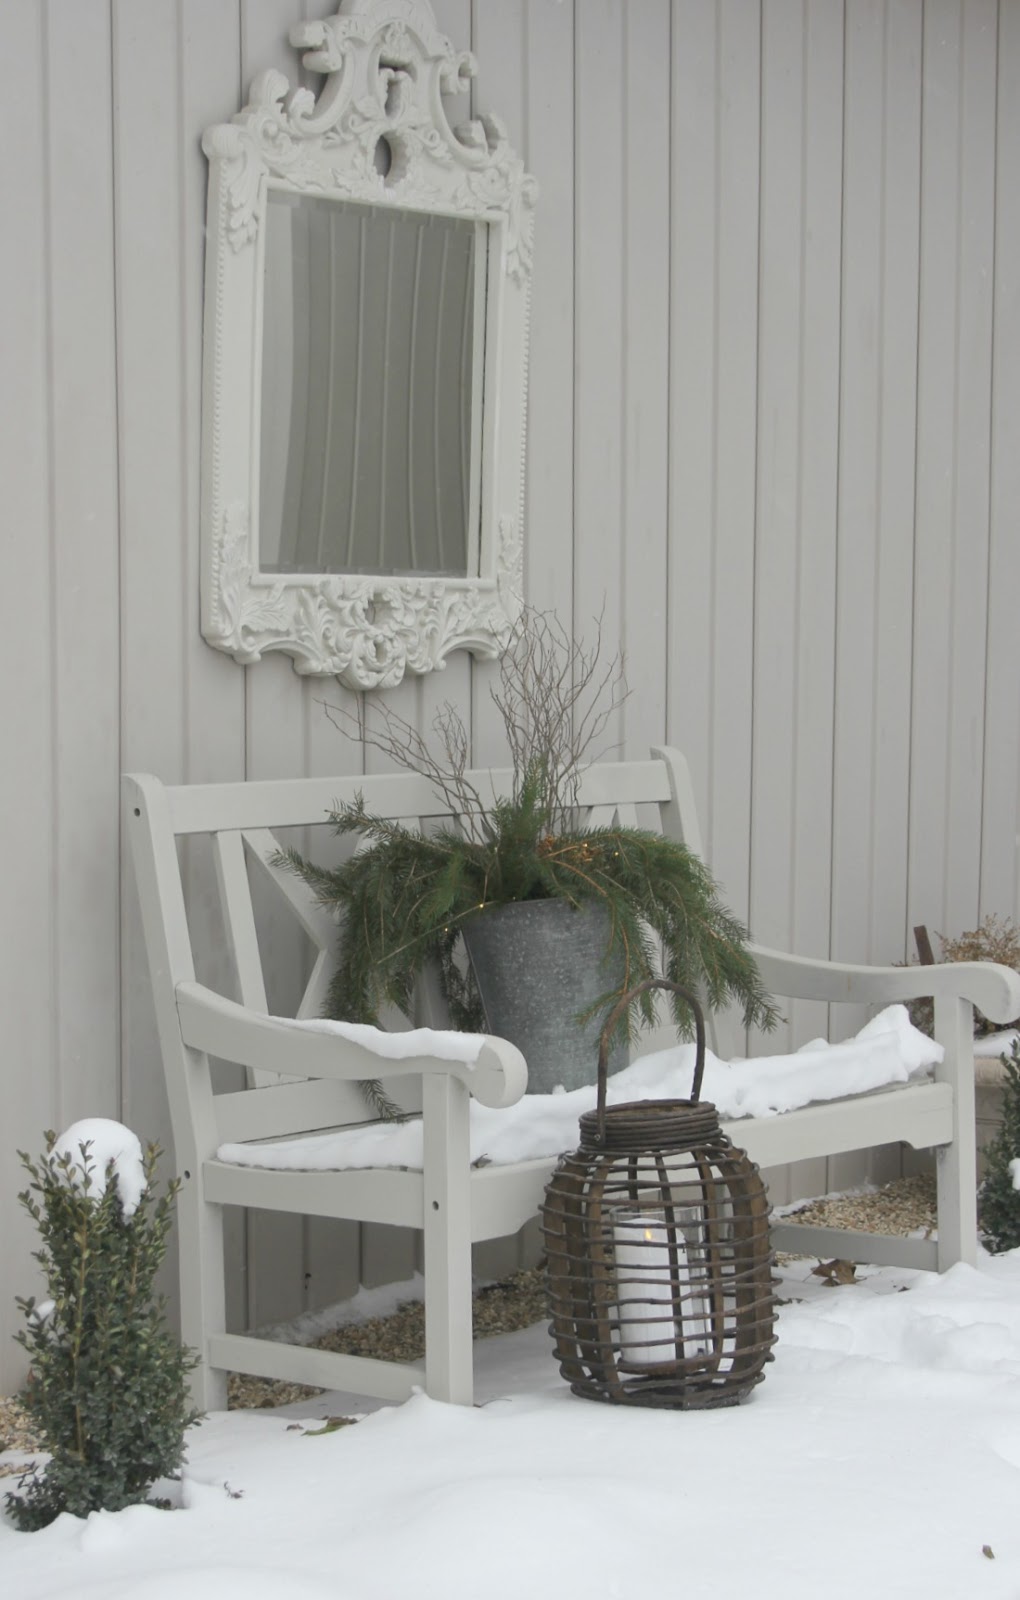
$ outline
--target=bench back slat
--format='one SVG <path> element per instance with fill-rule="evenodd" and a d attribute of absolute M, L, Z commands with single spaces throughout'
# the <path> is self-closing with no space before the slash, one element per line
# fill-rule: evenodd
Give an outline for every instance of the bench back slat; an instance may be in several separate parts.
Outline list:
<path fill-rule="evenodd" d="M 237 980 L 241 1003 L 257 1012 L 268 1013 L 268 1005 L 246 864 L 243 835 L 236 831 L 213 834 L 214 857 L 224 917 L 224 925 Z"/>
<path fill-rule="evenodd" d="M 219 1142 L 239 1142 L 256 1139 L 267 1139 L 355 1124 L 367 1120 L 358 1085 L 322 1079 L 300 1080 L 280 1078 L 277 1083 L 251 1090 L 232 1091 L 216 1095 L 214 1101 Z M 388 1086 L 392 1097 L 406 1112 L 421 1110 L 420 1084 L 407 1081 Z"/>
<path fill-rule="evenodd" d="M 436 819 L 449 813 L 426 778 L 408 773 L 274 780 L 164 787 L 173 832 L 178 836 L 215 831 L 294 828 L 324 822 L 339 801 L 352 801 L 361 793 L 369 810 L 387 817 Z M 663 750 L 661 759 L 597 764 L 582 774 L 578 797 L 582 806 L 648 802 L 666 805 L 673 799 L 671 766 L 673 759 L 687 766 L 677 752 Z M 487 806 L 495 796 L 508 793 L 513 781 L 509 769 L 480 769 L 467 773 Z"/>
<path fill-rule="evenodd" d="M 280 847 L 278 840 L 269 827 L 254 829 L 244 829 L 242 836 L 249 853 L 249 861 L 272 882 L 273 886 L 289 905 L 298 921 L 315 945 L 321 949 L 332 948 L 336 933 L 336 924 L 325 909 L 319 905 L 303 881 L 287 869 L 274 864 L 274 858 Z"/>

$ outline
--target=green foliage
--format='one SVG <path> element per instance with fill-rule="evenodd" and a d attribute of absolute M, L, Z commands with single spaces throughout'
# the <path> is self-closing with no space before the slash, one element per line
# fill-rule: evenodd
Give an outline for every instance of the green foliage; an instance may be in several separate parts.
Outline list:
<path fill-rule="evenodd" d="M 533 758 L 518 776 L 514 795 L 473 816 L 469 834 L 446 829 L 429 835 L 368 813 L 361 798 L 331 816 L 338 834 L 356 836 L 364 846 L 336 870 L 317 867 L 292 850 L 281 857 L 310 884 L 321 904 L 340 913 L 343 929 L 338 967 L 328 996 L 329 1015 L 345 1020 L 374 1023 L 387 1000 L 407 1011 L 416 979 L 429 961 L 437 961 L 455 1026 L 483 1030 L 484 1020 L 472 980 L 456 957 L 463 922 L 494 905 L 545 899 L 602 903 L 610 913 L 611 947 L 623 956 L 625 976 L 621 988 L 600 998 L 599 1010 L 645 978 L 660 975 L 655 939 L 663 941 L 665 977 L 702 993 L 711 1008 L 736 999 L 748 1025 L 772 1026 L 776 1015 L 747 947 L 748 931 L 727 911 L 704 864 L 682 844 L 634 826 L 585 830 L 564 825 L 556 789 L 541 759 Z M 670 999 L 679 1031 L 692 1032 L 688 1009 L 675 995 Z M 636 1003 L 649 1021 L 654 1016 L 655 994 L 649 992 Z M 620 1029 L 629 1033 L 634 1015 L 622 1017 Z"/>
<path fill-rule="evenodd" d="M 1002 1124 L 994 1139 L 985 1149 L 986 1175 L 979 1193 L 979 1218 L 989 1246 L 996 1253 L 1020 1247 L 1020 1191 L 1014 1185 L 1010 1163 L 1020 1159 L 1020 1043 L 1014 1040 L 1011 1056 L 1002 1056 L 1006 1077 L 1004 1088 Z"/>
<path fill-rule="evenodd" d="M 53 1155 L 55 1135 L 47 1133 L 47 1153 L 36 1162 L 19 1153 L 32 1183 L 18 1198 L 38 1226 L 43 1246 L 35 1253 L 45 1275 L 51 1309 L 18 1297 L 27 1325 L 14 1336 L 31 1357 L 31 1371 L 22 1402 L 53 1455 L 48 1465 L 21 1480 L 22 1495 L 6 1495 L 7 1507 L 20 1530 L 40 1529 L 64 1511 L 81 1517 L 96 1509 L 116 1510 L 143 1500 L 156 1478 L 176 1476 L 184 1456 L 184 1431 L 199 1415 L 188 1406 L 187 1375 L 196 1362 L 165 1326 L 164 1302 L 153 1295 L 153 1281 L 165 1251 L 178 1182 L 174 1180 L 157 1200 L 153 1181 L 159 1150 L 150 1144 L 144 1159 L 146 1187 L 135 1213 L 126 1218 L 112 1178 L 101 1195 L 87 1142 L 81 1146 L 81 1160 Z"/>

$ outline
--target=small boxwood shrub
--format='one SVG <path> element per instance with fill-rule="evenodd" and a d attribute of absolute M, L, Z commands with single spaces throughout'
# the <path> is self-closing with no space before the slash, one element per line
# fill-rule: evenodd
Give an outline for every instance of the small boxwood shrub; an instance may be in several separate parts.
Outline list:
<path fill-rule="evenodd" d="M 1002 1057 L 1005 1073 L 1002 1123 L 997 1133 L 985 1150 L 986 1175 L 979 1193 L 979 1218 L 989 1248 L 998 1253 L 1020 1247 L 1020 1190 L 1015 1185 L 1016 1164 L 1020 1159 L 1020 1043 L 1014 1040 L 1011 1055 Z"/>
<path fill-rule="evenodd" d="M 157 1199 L 154 1178 L 159 1149 L 150 1144 L 142 1162 L 145 1184 L 137 1205 L 126 1214 L 111 1163 L 99 1174 L 84 1142 L 79 1157 L 55 1152 L 56 1137 L 48 1132 L 46 1153 L 36 1162 L 19 1153 L 32 1182 L 18 1198 L 38 1226 L 43 1244 L 36 1254 L 46 1278 L 49 1299 L 17 1298 L 26 1326 L 14 1336 L 30 1355 L 31 1371 L 22 1400 L 52 1459 L 41 1469 L 33 1469 L 5 1499 L 16 1526 L 23 1531 L 41 1528 L 65 1511 L 81 1517 L 96 1509 L 116 1510 L 143 1500 L 157 1478 L 177 1476 L 183 1459 L 185 1429 L 199 1417 L 188 1403 L 187 1375 L 196 1362 L 166 1327 L 164 1300 L 153 1295 L 153 1280 L 165 1253 L 178 1181 L 174 1179 Z"/>

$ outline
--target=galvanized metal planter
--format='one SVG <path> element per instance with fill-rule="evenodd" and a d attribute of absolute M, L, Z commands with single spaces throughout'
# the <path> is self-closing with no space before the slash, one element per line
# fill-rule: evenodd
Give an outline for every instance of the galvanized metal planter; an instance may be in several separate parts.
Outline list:
<path fill-rule="evenodd" d="M 562 1374 L 578 1395 L 619 1404 L 695 1409 L 736 1404 L 750 1393 L 772 1356 L 775 1311 L 767 1193 L 756 1165 L 722 1133 L 714 1105 L 699 1103 L 704 1065 L 704 1020 L 696 998 L 677 985 L 652 978 L 623 997 L 606 1024 L 599 1052 L 597 1109 L 580 1118 L 581 1147 L 561 1160 L 547 1187 L 541 1222 L 547 1251 L 552 1335 Z M 606 1106 L 606 1037 L 620 1008 L 651 986 L 673 989 L 691 1004 L 697 1024 L 697 1057 L 691 1099 Z"/>
<path fill-rule="evenodd" d="M 462 931 L 491 1032 L 517 1045 L 528 1063 L 528 1093 L 548 1093 L 559 1087 L 570 1090 L 593 1083 L 602 1020 L 597 1016 L 582 1025 L 576 1018 L 604 994 L 621 986 L 625 976 L 623 960 L 615 951 L 607 955 L 612 927 L 607 910 L 595 902 L 575 908 L 563 900 L 546 899 L 490 907 L 466 923 Z M 607 1069 L 612 1074 L 627 1063 L 626 1045 L 616 1045 L 609 1054 Z"/>

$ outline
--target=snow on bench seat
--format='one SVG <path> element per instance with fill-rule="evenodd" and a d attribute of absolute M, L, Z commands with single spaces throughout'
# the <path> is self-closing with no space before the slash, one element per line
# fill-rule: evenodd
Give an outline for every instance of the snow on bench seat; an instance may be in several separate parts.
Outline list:
<path fill-rule="evenodd" d="M 816 1039 L 791 1055 L 725 1062 L 707 1051 L 702 1099 L 715 1105 L 722 1121 L 772 1117 L 800 1108 L 907 1083 L 927 1074 L 943 1060 L 943 1048 L 911 1025 L 905 1006 L 896 1003 L 879 1013 L 854 1038 L 836 1045 Z M 216 1159 L 231 1164 L 275 1170 L 314 1171 L 396 1168 L 421 1170 L 423 1159 L 422 1123 L 417 1119 L 401 1122 L 382 1122 L 267 1142 L 222 1144 Z M 577 1145 L 579 1116 L 596 1105 L 592 1086 L 573 1091 L 527 1095 L 511 1107 L 492 1109 L 472 1100 L 470 1107 L 470 1151 L 472 1165 L 508 1165 L 555 1157 Z M 695 1055 L 694 1044 L 679 1044 L 636 1060 L 609 1080 L 608 1104 L 650 1099 L 683 1099 L 690 1094 Z M 295 1027 L 337 1033 L 394 1058 L 423 1051 L 471 1063 L 485 1039 L 477 1035 L 420 1031 L 387 1035 L 360 1025 L 315 1020 L 290 1023 Z"/>

